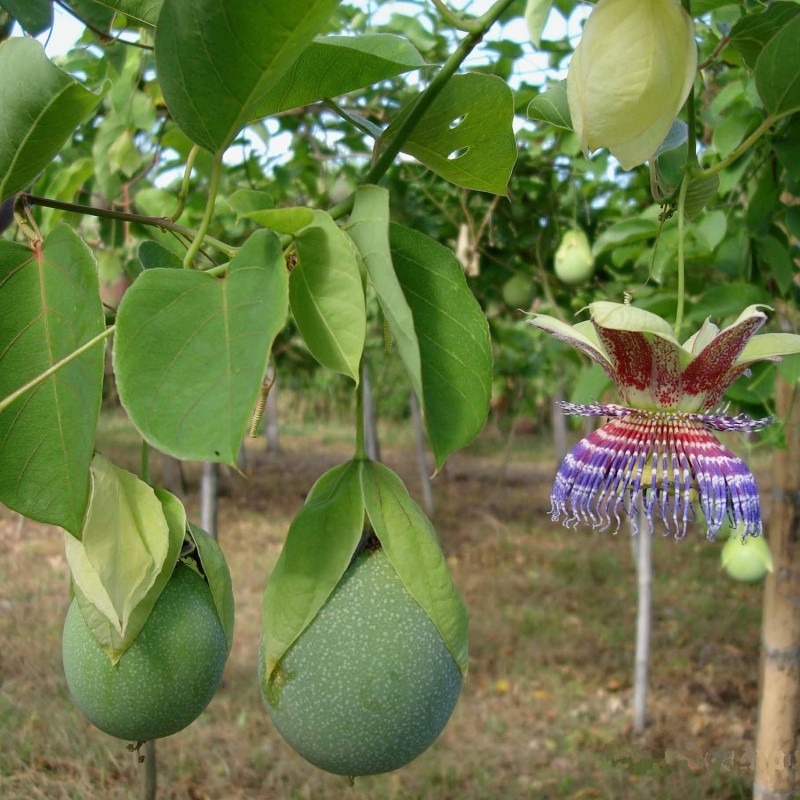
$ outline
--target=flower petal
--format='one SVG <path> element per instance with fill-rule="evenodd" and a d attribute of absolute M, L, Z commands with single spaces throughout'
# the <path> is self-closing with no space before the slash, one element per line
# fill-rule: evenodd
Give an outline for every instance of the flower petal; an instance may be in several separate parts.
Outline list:
<path fill-rule="evenodd" d="M 723 330 L 692 360 L 683 373 L 684 398 L 680 405 L 681 410 L 692 411 L 710 409 L 715 405 L 731 382 L 741 375 L 746 366 L 739 369 L 734 366 L 750 340 L 766 320 L 766 315 L 752 306 L 740 316 L 737 322 Z"/>

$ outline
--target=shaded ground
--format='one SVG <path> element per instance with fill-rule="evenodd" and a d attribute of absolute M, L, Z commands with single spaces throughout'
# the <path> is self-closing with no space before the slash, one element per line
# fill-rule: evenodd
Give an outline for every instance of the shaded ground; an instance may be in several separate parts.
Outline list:
<path fill-rule="evenodd" d="M 629 712 L 636 599 L 629 536 L 565 530 L 547 517 L 552 458 L 534 441 L 521 442 L 499 481 L 503 459 L 500 443 L 487 438 L 452 459 L 445 474 L 435 478 L 436 522 L 455 580 L 471 613 L 471 666 L 468 682 L 451 723 L 437 743 L 411 765 L 393 774 L 357 780 L 355 788 L 306 764 L 278 737 L 261 705 L 256 672 L 261 592 L 291 519 L 317 476 L 352 453 L 348 441 L 336 431 L 317 430 L 313 439 L 284 430 L 280 455 L 265 454 L 260 441 L 249 448 L 248 479 L 234 477 L 221 504 L 220 538 L 232 572 L 237 605 L 236 638 L 221 689 L 197 724 L 159 743 L 160 798 L 227 800 L 266 798 L 491 798 L 728 799 L 749 797 L 758 676 L 758 632 L 762 589 L 733 583 L 718 571 L 719 548 L 694 535 L 685 541 L 656 540 L 655 622 L 651 676 L 650 728 L 641 741 L 631 737 Z M 0 511 L 0 796 L 7 799 L 139 798 L 140 767 L 125 745 L 86 724 L 69 701 L 60 662 L 60 631 L 66 609 L 68 575 L 60 532 Z M 420 497 L 412 450 L 403 435 L 384 449 L 384 460 L 405 478 L 413 495 Z M 134 469 L 136 453 L 117 430 L 100 449 Z M 190 475 L 189 513 L 197 509 L 196 469 Z"/>

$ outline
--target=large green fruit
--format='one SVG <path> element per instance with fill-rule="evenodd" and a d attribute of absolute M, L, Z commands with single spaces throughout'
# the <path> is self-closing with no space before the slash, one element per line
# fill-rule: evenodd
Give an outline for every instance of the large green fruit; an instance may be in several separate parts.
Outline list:
<path fill-rule="evenodd" d="M 572 229 L 565 233 L 556 251 L 554 259 L 554 268 L 557 278 L 562 282 L 569 285 L 576 285 L 586 282 L 594 272 L 594 260 L 589 241 L 585 233 L 579 229 Z"/>
<path fill-rule="evenodd" d="M 524 310 L 529 308 L 535 295 L 535 286 L 532 277 L 519 273 L 514 275 L 506 281 L 502 288 L 502 295 L 506 304 L 512 308 L 519 308 Z"/>
<path fill-rule="evenodd" d="M 220 682 L 227 655 L 226 637 L 217 613 L 209 586 L 199 574 L 179 562 L 138 636 L 114 667 L 95 639 L 85 622 L 76 599 L 70 605 L 64 626 L 62 652 L 65 675 L 73 700 L 87 719 L 103 731 L 119 738 L 134 741 L 143 741 L 168 736 L 184 728 L 196 719 L 211 700 Z"/>
<path fill-rule="evenodd" d="M 274 724 L 293 748 L 314 765 L 334 773 L 352 776 L 382 773 L 403 766 L 430 746 L 445 726 L 455 706 L 463 681 L 458 667 L 428 615 L 408 593 L 382 550 L 367 549 L 356 557 L 322 609 L 281 660 L 266 686 L 263 659 L 260 665 L 262 695 Z"/>
<path fill-rule="evenodd" d="M 722 566 L 729 576 L 739 581 L 746 582 L 756 582 L 765 577 L 773 568 L 773 564 L 771 552 L 767 542 L 763 537 L 748 536 L 743 542 L 739 536 L 734 536 L 726 541 L 722 549 L 721 558 Z"/>

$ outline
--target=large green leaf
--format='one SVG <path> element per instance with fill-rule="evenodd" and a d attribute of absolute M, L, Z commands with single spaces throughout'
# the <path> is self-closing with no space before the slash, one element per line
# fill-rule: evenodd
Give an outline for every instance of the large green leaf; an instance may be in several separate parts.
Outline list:
<path fill-rule="evenodd" d="M 95 0 L 97 3 L 123 15 L 130 21 L 142 23 L 151 27 L 155 26 L 163 1 L 164 0 Z"/>
<path fill-rule="evenodd" d="M 358 372 L 366 334 L 366 315 L 364 291 L 359 267 L 354 250 L 349 240 L 327 213 L 316 211 L 313 223 L 299 232 L 296 239 L 298 256 L 298 264 L 290 276 L 290 300 L 292 313 L 305 342 L 313 356 L 324 366 L 351 377 L 358 383 Z"/>
<path fill-rule="evenodd" d="M 217 612 L 221 622 L 226 637 L 228 653 L 232 650 L 235 615 L 234 600 L 230 573 L 222 551 L 216 539 L 202 529 L 190 523 L 189 528 L 189 534 L 195 545 L 202 570 L 209 585 Z"/>
<path fill-rule="evenodd" d="M 762 50 L 767 42 L 789 22 L 800 13 L 800 6 L 795 2 L 790 2 L 783 0 L 772 1 L 761 13 L 744 15 L 731 29 L 729 44 L 738 51 L 747 67 L 753 69 Z"/>
<path fill-rule="evenodd" d="M 800 110 L 800 15 L 797 15 L 780 29 L 767 43 L 756 61 L 755 70 L 756 88 L 768 112 L 773 115 L 784 115 Z"/>
<path fill-rule="evenodd" d="M 47 57 L 42 46 L 38 41 L 25 37 L 13 37 L 0 44 L 0 106 L 3 122 L 0 132 L 0 199 L 24 189 L 50 163 L 77 126 L 91 115 L 100 99 L 65 72 L 56 67 Z"/>
<path fill-rule="evenodd" d="M 467 73 L 452 77 L 415 127 L 402 149 L 419 160 L 437 174 L 458 186 L 504 195 L 517 153 L 512 125 L 514 114 L 513 92 L 500 77 L 476 73 Z M 406 117 L 413 109 L 412 104 L 384 132 L 384 141 L 389 142 Z"/>
<path fill-rule="evenodd" d="M 247 122 L 254 118 L 253 111 L 265 98 L 323 26 L 340 0 L 292 0 L 288 2 L 265 2 L 259 0 L 165 0 L 156 27 L 156 63 L 163 93 L 171 114 L 181 129 L 195 142 L 212 151 L 223 150 Z"/>
<path fill-rule="evenodd" d="M 621 246 L 653 238 L 659 233 L 659 223 L 653 219 L 639 217 L 619 222 L 608 227 L 595 241 L 592 248 L 592 252 L 595 257 Z"/>
<path fill-rule="evenodd" d="M 299 107 L 324 98 L 332 98 L 423 66 L 425 62 L 410 42 L 400 37 L 389 34 L 364 34 L 356 36 L 328 36 L 318 38 L 305 48 L 293 65 L 268 94 L 253 110 L 252 118 L 260 118 L 284 110 Z"/>
<path fill-rule="evenodd" d="M 167 524 L 167 551 L 161 567 L 146 594 L 130 612 L 123 635 L 119 629 L 119 623 L 115 621 L 115 611 L 109 594 L 89 559 L 83 543 L 70 536 L 65 537 L 66 553 L 73 580 L 73 589 L 84 618 L 95 639 L 112 662 L 116 664 L 121 656 L 135 640 L 148 618 L 157 600 L 170 578 L 180 553 L 186 529 L 186 515 L 182 504 L 178 499 L 165 490 L 157 488 L 153 491 L 161 506 L 163 520 L 159 518 L 151 504 L 151 498 L 144 490 L 138 489 L 144 502 L 151 520 L 163 529 L 163 521 Z M 130 535 L 137 536 L 139 530 L 132 530 Z M 107 530 L 108 536 L 115 536 L 113 531 Z"/>
<path fill-rule="evenodd" d="M 79 537 L 89 495 L 89 470 L 101 400 L 104 364 L 103 346 L 98 344 L 47 378 L 0 413 L 0 501 L 27 516 L 40 521 L 59 525 Z M 0 244 L 0 396 L 6 397 L 103 332 L 104 318 L 93 254 L 67 225 L 59 225 L 48 235 L 40 252 L 4 240 Z"/>
<path fill-rule="evenodd" d="M 357 189 L 348 232 L 358 248 L 365 263 L 368 275 L 391 331 L 393 342 L 406 369 L 413 389 L 422 405 L 423 399 L 420 351 L 412 311 L 404 295 L 393 266 L 389 237 L 389 195 L 387 190 L 377 186 L 363 185 Z"/>
<path fill-rule="evenodd" d="M 280 556 L 267 582 L 263 600 L 262 647 L 267 680 L 285 653 L 312 621 L 335 588 L 349 565 L 363 532 L 364 514 L 360 475 L 362 463 L 353 461 L 338 466 L 324 474 L 313 486 L 303 507 L 292 522 Z"/>
<path fill-rule="evenodd" d="M 528 106 L 527 115 L 529 119 L 546 122 L 560 128 L 572 131 L 572 124 L 568 101 L 565 81 L 561 81 L 547 89 L 532 99 Z"/>
<path fill-rule="evenodd" d="M 146 269 L 125 294 L 118 310 L 113 362 L 121 401 L 144 438 L 162 451 L 181 458 L 236 464 L 238 450 L 262 384 L 272 340 L 285 323 L 287 308 L 287 281 L 285 264 L 277 237 L 271 231 L 260 231 L 252 235 L 232 259 L 227 276 L 220 280 L 192 270 Z"/>
<path fill-rule="evenodd" d="M 17 20 L 25 32 L 32 36 L 36 36 L 52 25 L 53 19 L 52 0 L 0 0 L 0 7 L 6 10 L 11 16 Z"/>
<path fill-rule="evenodd" d="M 412 311 L 421 355 L 424 408 L 427 432 L 439 468 L 450 454 L 468 443 L 481 431 L 487 417 L 491 392 L 492 359 L 488 323 L 467 285 L 459 263 L 451 251 L 423 234 L 393 223 L 389 228 L 392 257 L 396 273 Z"/>
<path fill-rule="evenodd" d="M 422 511 L 411 498 L 400 478 L 384 465 L 374 462 L 366 462 L 362 474 L 363 499 L 368 518 L 390 562 L 398 574 L 405 588 L 432 620 L 464 676 L 468 669 L 468 619 L 465 606 L 452 581 L 433 526 Z"/>

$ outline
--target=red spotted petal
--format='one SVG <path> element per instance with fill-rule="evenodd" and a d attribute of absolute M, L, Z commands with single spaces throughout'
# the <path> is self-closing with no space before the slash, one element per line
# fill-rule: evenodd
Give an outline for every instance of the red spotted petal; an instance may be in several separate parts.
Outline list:
<path fill-rule="evenodd" d="M 626 389 L 645 391 L 650 388 L 654 372 L 654 361 L 652 344 L 642 332 L 606 328 L 595 323 L 595 329 L 611 360 L 620 392 L 624 398 Z"/>
<path fill-rule="evenodd" d="M 766 315 L 761 312 L 754 312 L 743 320 L 727 328 L 711 341 L 688 366 L 683 374 L 683 390 L 685 395 L 703 398 L 699 408 L 710 409 L 718 402 L 727 387 L 741 374 L 743 370 L 734 368 L 734 364 L 748 342 L 766 321 Z"/>

